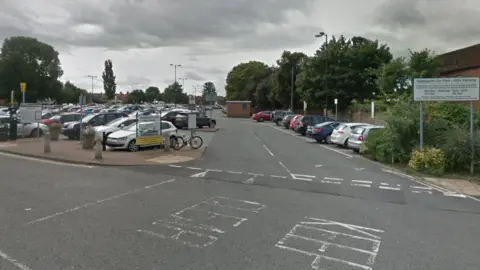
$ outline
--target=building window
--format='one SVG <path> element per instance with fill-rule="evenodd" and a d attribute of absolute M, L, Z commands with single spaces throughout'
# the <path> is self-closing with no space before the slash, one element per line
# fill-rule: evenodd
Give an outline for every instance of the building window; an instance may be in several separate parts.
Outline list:
<path fill-rule="evenodd" d="M 245 103 L 242 104 L 242 109 L 246 110 L 245 109 L 247 108 L 247 104 Z"/>

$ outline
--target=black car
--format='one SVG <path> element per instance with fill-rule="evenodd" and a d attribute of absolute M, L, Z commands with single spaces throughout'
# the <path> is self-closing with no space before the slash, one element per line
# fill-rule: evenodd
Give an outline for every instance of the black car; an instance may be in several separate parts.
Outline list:
<path fill-rule="evenodd" d="M 289 129 L 289 126 L 291 121 L 295 115 L 296 114 L 289 114 L 285 116 L 282 121 L 282 125 L 287 129 Z"/>
<path fill-rule="evenodd" d="M 307 127 L 311 126 L 328 121 L 334 121 L 336 120 L 325 116 L 309 115 L 305 115 L 303 116 L 302 116 L 296 121 L 294 130 L 304 136 L 306 135 Z"/>
<path fill-rule="evenodd" d="M 295 113 L 290 111 L 277 110 L 273 112 L 272 116 L 272 120 L 273 122 L 282 121 L 283 118 L 287 115 L 292 115 Z"/>
<path fill-rule="evenodd" d="M 62 128 L 61 133 L 70 139 L 79 139 L 80 135 L 80 126 L 82 121 L 82 127 L 91 126 L 97 126 L 104 125 L 109 122 L 121 117 L 128 117 L 128 114 L 124 113 L 116 112 L 110 112 L 106 113 L 102 113 L 89 115 L 84 117 L 81 121 L 76 122 L 72 122 Z"/>
<path fill-rule="evenodd" d="M 202 116 L 201 114 L 197 112 L 196 115 L 196 124 L 198 128 L 201 128 L 205 126 L 212 128 L 216 127 L 216 120 L 206 116 Z M 188 114 L 190 113 L 184 112 L 178 112 L 175 118 L 172 122 L 178 129 L 187 128 L 188 128 Z"/>

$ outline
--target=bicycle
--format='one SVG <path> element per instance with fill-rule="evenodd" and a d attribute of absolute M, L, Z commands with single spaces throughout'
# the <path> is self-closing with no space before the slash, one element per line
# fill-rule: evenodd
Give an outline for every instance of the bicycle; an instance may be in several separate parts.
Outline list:
<path fill-rule="evenodd" d="M 203 144 L 203 139 L 199 136 L 195 135 L 195 131 L 193 130 L 192 129 L 190 137 L 187 138 L 187 136 L 183 134 L 181 136 L 177 136 L 175 140 L 175 144 L 171 147 L 176 150 L 180 150 L 181 149 L 189 144 L 190 145 L 192 149 L 196 149 L 200 148 Z"/>

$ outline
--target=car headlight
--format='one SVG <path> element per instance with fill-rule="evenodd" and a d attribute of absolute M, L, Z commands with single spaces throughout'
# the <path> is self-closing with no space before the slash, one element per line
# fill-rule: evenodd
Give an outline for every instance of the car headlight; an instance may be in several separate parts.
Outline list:
<path fill-rule="evenodd" d="M 117 138 L 117 140 L 125 140 L 129 137 L 119 137 L 121 138 Z"/>

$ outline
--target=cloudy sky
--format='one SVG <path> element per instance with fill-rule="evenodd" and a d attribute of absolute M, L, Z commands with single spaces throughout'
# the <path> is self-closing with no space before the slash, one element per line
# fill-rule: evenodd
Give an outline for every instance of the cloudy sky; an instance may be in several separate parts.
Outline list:
<path fill-rule="evenodd" d="M 65 74 L 62 79 L 71 81 L 83 88 L 90 89 L 91 82 L 87 75 L 99 76 L 94 82 L 94 92 L 102 92 L 101 76 L 104 60 L 111 59 L 117 76 L 117 92 L 155 85 L 162 89 L 175 80 L 174 69 L 170 64 L 182 64 L 177 70 L 177 78 L 185 78 L 185 89 L 192 94 L 194 85 L 200 85 L 207 81 L 213 81 L 217 87 L 219 94 L 224 94 L 224 84 L 227 73 L 234 65 L 251 60 L 259 60 L 272 65 L 284 50 L 303 51 L 310 56 L 323 40 L 314 39 L 314 34 L 324 30 L 328 35 L 345 36 L 361 35 L 388 43 L 396 54 L 404 54 L 408 48 L 416 49 L 431 48 L 439 53 L 480 43 L 480 0 L 361 0 L 197 0 L 0 0 L 0 39 L 15 36 L 32 36 L 55 47 L 59 52 Z"/>

